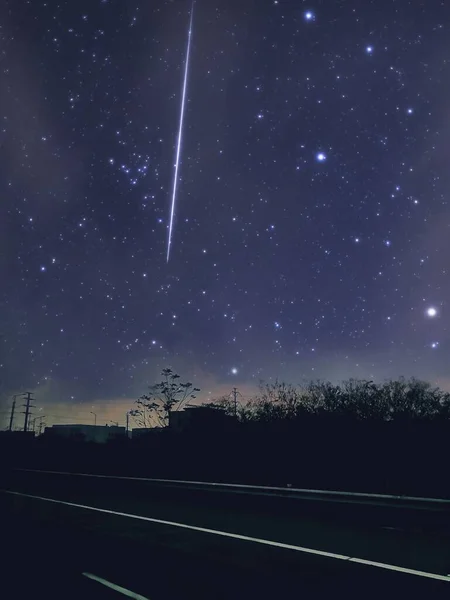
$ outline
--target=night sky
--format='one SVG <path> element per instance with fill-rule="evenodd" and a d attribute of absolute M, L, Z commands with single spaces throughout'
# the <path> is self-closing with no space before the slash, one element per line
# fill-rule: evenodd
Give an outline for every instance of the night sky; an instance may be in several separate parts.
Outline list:
<path fill-rule="evenodd" d="M 37 406 L 89 414 L 92 406 L 122 415 L 168 365 L 203 389 L 201 399 L 228 392 L 235 385 L 246 395 L 262 380 L 279 377 L 295 384 L 306 379 L 384 378 L 415 375 L 449 389 L 450 182 L 450 3 L 446 0 L 311 0 L 196 0 L 171 255 L 166 263 L 170 209 L 191 1 L 91 0 L 8 1 L 0 8 L 0 382 L 3 410 L 9 409 L 11 394 L 34 390 Z"/>

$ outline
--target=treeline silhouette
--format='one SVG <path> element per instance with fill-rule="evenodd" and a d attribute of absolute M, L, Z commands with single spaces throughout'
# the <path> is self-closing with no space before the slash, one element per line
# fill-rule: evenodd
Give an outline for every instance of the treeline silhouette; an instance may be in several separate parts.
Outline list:
<path fill-rule="evenodd" d="M 315 381 L 299 386 L 284 383 L 277 380 L 273 383 L 260 384 L 259 395 L 244 404 L 239 403 L 237 410 L 232 400 L 228 397 L 206 405 L 220 409 L 230 414 L 236 413 L 241 422 L 273 423 L 279 421 L 300 420 L 306 417 L 314 417 L 314 421 L 321 422 L 331 417 L 350 422 L 390 422 L 403 423 L 444 421 L 450 419 L 450 394 L 432 386 L 427 382 L 412 378 L 408 380 L 402 379 L 377 384 L 372 381 L 350 379 L 340 384 L 334 384 L 330 382 Z"/>
<path fill-rule="evenodd" d="M 153 432 L 137 440 L 118 440 L 107 445 L 77 444 L 66 441 L 37 438 L 33 452 L 19 459 L 28 465 L 43 468 L 168 478 L 236 482 L 314 488 L 450 497 L 448 470 L 450 443 L 450 394 L 417 379 L 402 379 L 380 383 L 351 379 L 339 385 L 320 381 L 297 386 L 278 381 L 261 385 L 259 392 L 253 399 L 235 404 L 229 397 L 205 405 L 224 414 L 219 427 L 193 427 L 181 432 L 175 432 L 169 427 Z"/>

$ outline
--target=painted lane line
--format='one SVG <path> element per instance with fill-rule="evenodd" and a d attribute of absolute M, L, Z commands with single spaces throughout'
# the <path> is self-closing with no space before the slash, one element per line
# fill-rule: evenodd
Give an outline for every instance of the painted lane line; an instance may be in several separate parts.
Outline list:
<path fill-rule="evenodd" d="M 450 583 L 450 578 L 447 576 L 369 560 L 290 544 L 239 534 L 197 526 L 190 525 L 183 523 L 165 520 L 96 507 L 50 498 L 28 494 L 11 490 L 0 489 L 3 493 L 36 499 L 52 503 L 60 504 L 101 513 L 124 517 L 203 533 L 244 541 L 252 542 L 271 547 L 275 547 L 298 552 L 360 564 L 382 569 L 443 581 Z"/>
<path fill-rule="evenodd" d="M 106 580 L 93 574 L 87 572 L 83 572 L 82 575 L 107 587 L 126 596 L 135 600 L 148 600 L 147 598 L 141 595 Z"/>
<path fill-rule="evenodd" d="M 288 497 L 296 493 L 325 495 L 364 498 L 370 498 L 382 500 L 398 500 L 416 502 L 424 502 L 442 504 L 450 506 L 450 499 L 442 498 L 434 498 L 400 495 L 395 495 L 329 490 L 310 489 L 285 487 L 265 486 L 242 484 L 180 480 L 176 480 L 156 478 L 148 478 L 132 476 L 123 476 L 87 473 L 77 473 L 62 471 L 41 470 L 35 469 L 17 468 L 16 471 L 71 476 L 138 481 L 143 481 L 167 484 L 178 484 L 202 486 L 217 488 L 252 490 L 259 491 L 257 490 L 277 491 L 284 492 L 283 496 Z"/>

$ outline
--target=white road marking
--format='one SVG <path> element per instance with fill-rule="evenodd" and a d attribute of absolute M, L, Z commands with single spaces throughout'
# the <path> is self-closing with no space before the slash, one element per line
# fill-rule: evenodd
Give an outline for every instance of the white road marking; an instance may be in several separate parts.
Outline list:
<path fill-rule="evenodd" d="M 85 572 L 83 572 L 82 575 L 103 585 L 109 588 L 126 596 L 135 600 L 148 600 L 147 598 L 141 595 L 122 587 L 115 584 L 93 574 Z"/>
<path fill-rule="evenodd" d="M 87 510 L 149 522 L 199 532 L 211 534 L 218 536 L 261 544 L 267 546 L 280 548 L 293 551 L 365 565 L 392 571 L 443 581 L 450 583 L 450 577 L 443 575 L 402 567 L 385 563 L 319 550 L 255 537 L 190 525 L 182 523 L 127 513 L 50 498 L 9 490 L 0 489 L 0 492 L 26 497 Z"/>
<path fill-rule="evenodd" d="M 381 500 L 398 500 L 416 502 L 423 502 L 450 505 L 450 499 L 421 497 L 400 495 L 394 495 L 328 490 L 309 489 L 286 487 L 263 486 L 239 484 L 195 481 L 183 480 L 171 480 L 167 479 L 124 476 L 108 475 L 85 473 L 77 473 L 61 471 L 39 470 L 32 469 L 18 468 L 17 471 L 73 476 L 136 481 L 145 481 L 158 483 L 175 484 L 187 484 L 201 486 L 208 486 L 218 488 L 252 490 L 282 491 L 286 497 L 297 493 L 336 496 L 364 498 L 371 498 Z"/>

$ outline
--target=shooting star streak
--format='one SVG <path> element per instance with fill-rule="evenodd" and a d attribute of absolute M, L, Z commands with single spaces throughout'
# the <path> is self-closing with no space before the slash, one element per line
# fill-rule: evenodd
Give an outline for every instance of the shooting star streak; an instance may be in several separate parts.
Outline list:
<path fill-rule="evenodd" d="M 169 262 L 172 242 L 173 227 L 178 184 L 178 175 L 183 132 L 184 117 L 187 86 L 189 69 L 189 65 L 191 42 L 193 21 L 194 5 L 193 1 L 191 9 L 190 23 L 188 35 L 188 40 L 186 56 L 184 78 L 182 96 L 177 146 L 175 166 L 172 195 L 167 246 L 167 262 Z"/>

